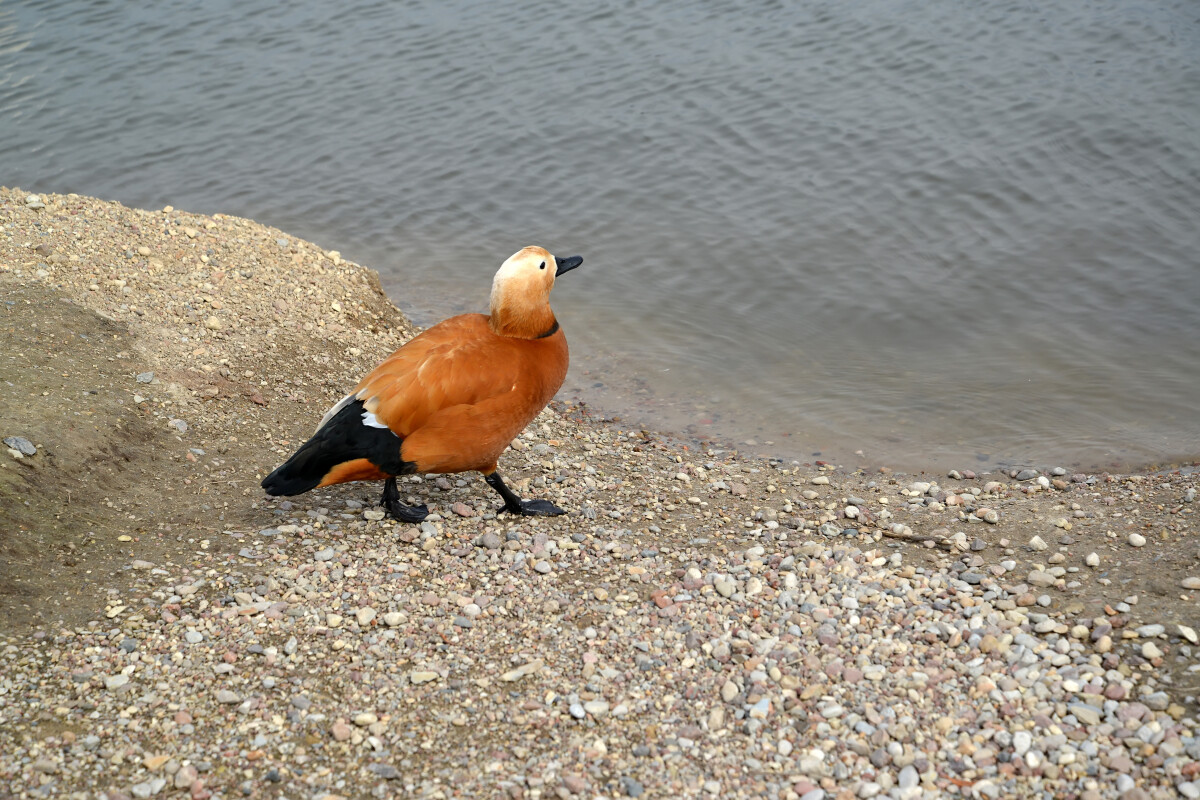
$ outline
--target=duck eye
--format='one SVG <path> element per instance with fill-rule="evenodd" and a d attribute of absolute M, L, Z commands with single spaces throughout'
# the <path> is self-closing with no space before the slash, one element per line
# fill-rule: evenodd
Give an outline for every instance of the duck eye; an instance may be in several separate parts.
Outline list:
<path fill-rule="evenodd" d="M 544 270 L 546 267 L 546 263 L 544 260 L 540 265 L 540 269 Z"/>

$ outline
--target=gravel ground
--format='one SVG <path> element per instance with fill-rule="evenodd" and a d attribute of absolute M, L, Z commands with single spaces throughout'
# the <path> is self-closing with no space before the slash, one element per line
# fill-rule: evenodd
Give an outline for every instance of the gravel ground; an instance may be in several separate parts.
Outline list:
<path fill-rule="evenodd" d="M 228 216 L 136 210 L 96 199 L 0 189 L 0 286 L 11 352 L 3 379 L 14 416 L 0 420 L 0 489 L 10 488 L 3 542 L 10 572 L 0 632 L 0 796 L 38 797 L 803 798 L 933 797 L 1200 798 L 1197 476 L 1187 469 L 1138 475 L 1068 474 L 1049 466 L 1006 474 L 913 474 L 741 457 L 732 447 L 707 449 L 593 418 L 567 399 L 542 413 L 500 461 L 518 492 L 570 508 L 568 517 L 516 519 L 494 513 L 495 499 L 477 475 L 410 477 L 401 492 L 435 511 L 420 527 L 383 520 L 376 486 L 345 485 L 284 501 L 264 497 L 256 482 L 311 431 L 323 410 L 413 330 L 382 295 L 373 272 L 274 229 Z M 122 470 L 102 475 L 84 512 L 60 508 L 73 437 L 67 423 L 99 402 L 88 429 L 129 441 Z M 75 335 L 44 339 L 57 313 L 100 318 L 121 350 L 110 353 Z M 81 352 L 71 368 L 27 356 L 28 352 Z M 16 315 L 37 307 L 38 328 Z"/>

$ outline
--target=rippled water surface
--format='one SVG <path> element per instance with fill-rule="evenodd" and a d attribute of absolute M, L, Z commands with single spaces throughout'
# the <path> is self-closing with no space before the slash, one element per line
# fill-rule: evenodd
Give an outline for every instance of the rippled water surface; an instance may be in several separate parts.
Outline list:
<path fill-rule="evenodd" d="M 1200 456 L 1200 12 L 1194 3 L 765 3 L 733 10 L 711 3 L 407 2 L 297 0 L 269 10 L 256 3 L 168 1 L 134 14 L 124 1 L 0 4 L 0 184 L 253 217 L 379 269 L 394 300 L 420 322 L 485 306 L 492 273 L 502 259 L 528 242 L 586 256 L 585 266 L 561 281 L 553 300 L 574 349 L 565 391 L 633 422 L 733 440 L 792 457 L 937 468 L 1005 463 L 1124 465 Z"/>

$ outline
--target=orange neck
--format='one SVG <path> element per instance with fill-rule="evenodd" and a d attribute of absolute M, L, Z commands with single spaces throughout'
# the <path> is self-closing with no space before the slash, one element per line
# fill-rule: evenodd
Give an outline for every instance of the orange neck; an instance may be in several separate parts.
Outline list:
<path fill-rule="evenodd" d="M 527 339 L 535 339 L 550 335 L 558 329 L 558 323 L 549 305 L 543 305 L 539 308 L 518 308 L 506 307 L 495 309 L 489 318 L 489 325 L 494 332 L 502 336 Z"/>

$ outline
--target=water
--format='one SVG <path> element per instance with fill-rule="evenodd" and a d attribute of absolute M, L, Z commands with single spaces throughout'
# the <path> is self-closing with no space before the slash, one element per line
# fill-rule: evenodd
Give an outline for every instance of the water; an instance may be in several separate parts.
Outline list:
<path fill-rule="evenodd" d="M 1016 3 L 767 3 L 735 12 L 715 4 L 295 1 L 269 10 L 248 2 L 160 2 L 134 15 L 126 2 L 0 4 L 0 184 L 118 199 L 129 205 L 233 213 L 276 225 L 380 270 L 391 297 L 420 323 L 485 306 L 491 275 L 503 258 L 529 242 L 587 259 L 556 288 L 554 305 L 572 343 L 573 366 L 564 391 L 633 423 L 751 444 L 742 449 L 894 467 L 982 467 L 1011 463 L 1124 466 L 1200 456 L 1200 15 L 1192 2 L 1052 4 Z"/>

